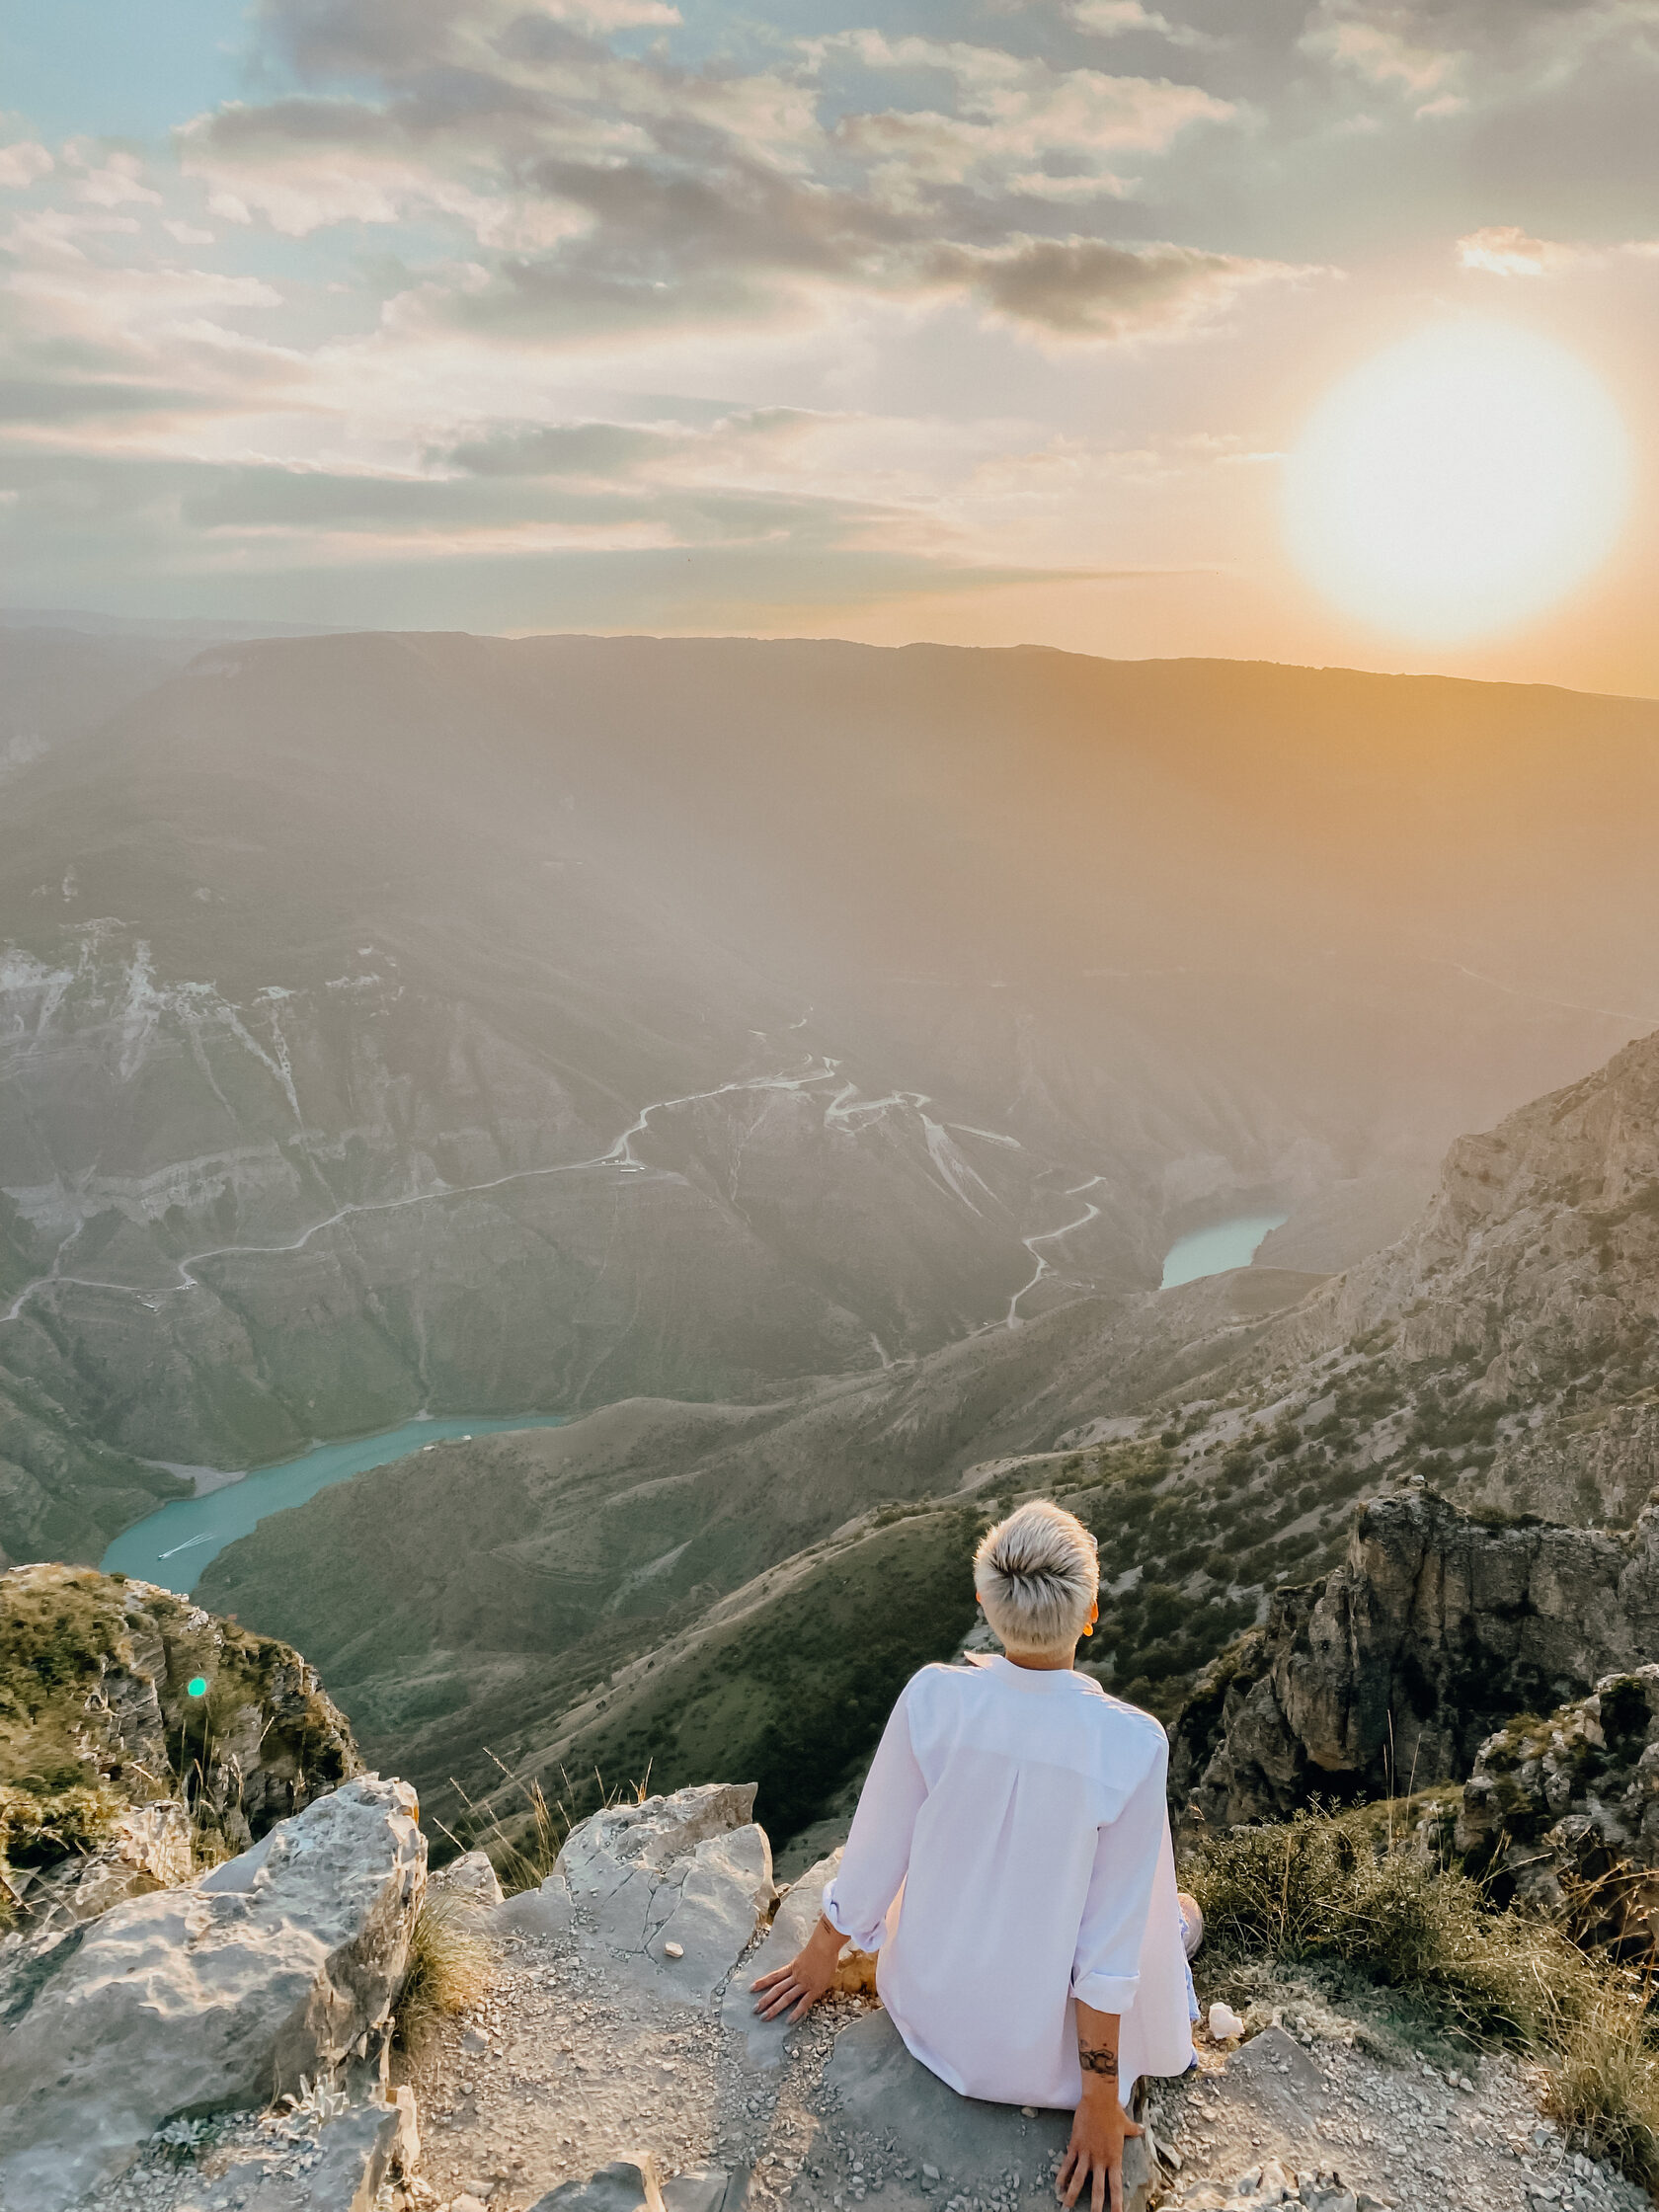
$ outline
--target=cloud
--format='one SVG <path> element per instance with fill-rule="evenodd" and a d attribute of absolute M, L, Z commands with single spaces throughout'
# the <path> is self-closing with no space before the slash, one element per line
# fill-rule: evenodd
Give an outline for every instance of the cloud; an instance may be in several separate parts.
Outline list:
<path fill-rule="evenodd" d="M 453 325 L 553 344 L 647 328 L 748 321 L 760 328 L 827 313 L 836 288 L 883 296 L 951 288 L 941 271 L 1023 249 L 1055 207 L 1062 240 L 1079 225 L 1076 209 L 1126 195 L 1134 186 L 1123 165 L 1160 160 L 1189 129 L 1230 123 L 1235 107 L 1199 85 L 1060 65 L 990 45 L 854 31 L 785 45 L 764 68 L 681 67 L 660 50 L 626 52 L 596 37 L 593 12 L 525 15 L 494 0 L 420 0 L 393 25 L 378 0 L 267 0 L 296 61 L 317 77 L 349 67 L 383 78 L 383 98 L 322 90 L 277 101 L 225 106 L 177 134 L 182 168 L 204 185 L 214 213 L 300 236 L 330 224 L 446 220 L 466 242 L 413 284 L 391 315 L 403 335 Z M 1047 328 L 1089 328 L 1090 316 L 1069 311 Z M 1096 313 L 1097 336 L 1128 320 Z M 1022 328 L 1046 319 L 1034 311 L 1005 318 Z M 988 301 L 1001 278 L 969 287 Z"/>
<path fill-rule="evenodd" d="M 1089 238 L 1023 239 L 991 252 L 942 250 L 934 265 L 941 278 L 966 283 L 999 318 L 1052 340 L 1110 342 L 1179 335 L 1225 312 L 1245 289 L 1263 283 L 1331 276 L 1333 272 L 1203 251 L 1178 245 L 1121 246 Z"/>
<path fill-rule="evenodd" d="M 1518 0 L 1316 0 L 1300 37 L 1302 49 L 1382 90 L 1411 100 L 1418 118 L 1445 118 L 1529 97 L 1571 81 L 1596 57 L 1617 48 L 1627 67 L 1631 60 L 1659 61 L 1659 4 L 1654 0 L 1549 0 L 1547 5 L 1518 4 Z"/>
<path fill-rule="evenodd" d="M 1150 33 L 1173 44 L 1191 46 L 1207 45 L 1211 42 L 1205 34 L 1189 26 L 1172 23 L 1162 15 L 1146 9 L 1140 0 L 1074 0 L 1070 12 L 1072 22 L 1082 31 L 1104 37 L 1115 37 L 1136 33 Z"/>
<path fill-rule="evenodd" d="M 1460 238 L 1455 247 L 1461 268 L 1503 276 L 1536 277 L 1560 274 L 1569 270 L 1602 267 L 1618 256 L 1649 260 L 1659 255 L 1659 240 L 1629 239 L 1602 245 L 1541 240 L 1531 236 L 1518 226 L 1488 226 Z"/>
<path fill-rule="evenodd" d="M 494 424 L 483 432 L 429 452 L 429 458 L 470 475 L 505 478 L 544 477 L 602 480 L 655 478 L 660 481 L 733 463 L 740 467 L 759 454 L 769 461 L 784 446 L 810 433 L 822 420 L 792 408 L 736 411 L 697 428 L 676 421 L 646 426 L 593 420 L 553 424 Z"/>
<path fill-rule="evenodd" d="M 52 172 L 55 166 L 53 158 L 47 148 L 38 142 L 26 140 L 0 147 L 0 189 L 25 190 Z"/>
<path fill-rule="evenodd" d="M 1506 276 L 1539 276 L 1561 270 L 1584 258 L 1583 249 L 1533 238 L 1517 226 L 1487 226 L 1458 239 L 1456 250 L 1461 267 Z"/>
<path fill-rule="evenodd" d="M 159 205 L 163 196 L 143 181 L 143 165 L 137 155 L 121 151 L 110 152 L 101 162 L 81 161 L 82 173 L 75 188 L 75 197 L 84 203 L 109 208 L 135 204 Z M 71 149 L 72 155 L 79 155 L 80 148 Z"/>
<path fill-rule="evenodd" d="M 1307 51 L 1320 53 L 1375 84 L 1401 88 L 1412 94 L 1425 96 L 1438 92 L 1461 60 L 1459 52 L 1417 40 L 1405 28 L 1365 15 L 1344 13 L 1325 7 L 1307 31 L 1303 42 Z"/>

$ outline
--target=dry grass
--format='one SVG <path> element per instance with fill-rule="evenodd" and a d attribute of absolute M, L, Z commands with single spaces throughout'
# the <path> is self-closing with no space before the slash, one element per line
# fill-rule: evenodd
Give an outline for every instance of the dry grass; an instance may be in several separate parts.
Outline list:
<path fill-rule="evenodd" d="M 1650 2189 L 1659 2190 L 1659 2043 L 1648 1979 L 1602 1951 L 1585 1951 L 1556 1921 L 1529 1909 L 1494 1910 L 1479 1882 L 1437 1862 L 1405 1821 L 1365 1813 L 1304 1812 L 1286 1825 L 1232 1830 L 1204 1840 L 1183 1862 L 1183 1878 L 1199 1900 L 1219 1963 L 1253 1961 L 1335 1970 L 1399 1996 L 1431 2030 L 1469 2045 L 1512 2045 L 1541 2060 L 1549 2073 L 1548 2108 L 1573 2138 Z"/>
<path fill-rule="evenodd" d="M 587 1787 L 577 1787 L 561 1768 L 559 1796 L 549 1801 L 539 1778 L 524 1783 L 486 1746 L 486 1753 L 520 1797 L 521 1811 L 506 1815 L 494 1805 L 479 1807 L 452 1777 L 451 1781 L 467 1811 L 457 1830 L 442 1830 L 459 1852 L 486 1850 L 505 1893 L 511 1895 L 538 1886 L 551 1873 L 571 1829 L 594 1811 L 628 1803 L 643 1803 L 649 1793 L 650 1768 L 639 1781 L 608 1789 L 596 1772 Z"/>
<path fill-rule="evenodd" d="M 481 1922 L 477 1907 L 462 1897 L 429 1893 L 419 1912 L 412 1935 L 404 1982 L 396 2009 L 396 2040 L 410 2054 L 418 2054 L 441 2020 L 477 2004 L 488 1988 L 495 1952 Z"/>
<path fill-rule="evenodd" d="M 1410 1841 L 1362 1817 L 1312 1811 L 1281 1826 L 1233 1830 L 1195 1849 L 1183 1870 L 1205 1914 L 1208 1934 L 1220 1946 L 1296 1965 L 1323 1961 L 1351 1968 L 1376 1985 L 1402 1993 L 1422 2007 L 1442 2029 L 1465 2041 L 1545 2045 L 1589 2007 L 1603 1971 L 1550 1921 L 1527 1912 L 1492 1912 L 1478 1883 L 1436 1864 Z"/>
<path fill-rule="evenodd" d="M 1599 1991 L 1587 2012 L 1569 2026 L 1551 2059 L 1546 2107 L 1554 2119 L 1595 2156 L 1607 2158 L 1652 2192 L 1659 2192 L 1659 2052 L 1655 2049 L 1645 1991 L 1608 1985 Z"/>

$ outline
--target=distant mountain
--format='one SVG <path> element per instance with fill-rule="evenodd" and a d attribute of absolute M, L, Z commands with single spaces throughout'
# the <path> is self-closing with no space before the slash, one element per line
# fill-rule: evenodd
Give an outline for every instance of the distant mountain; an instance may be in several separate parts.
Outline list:
<path fill-rule="evenodd" d="M 240 1466 L 431 1410 L 575 1412 L 638 1395 L 756 1407 L 1010 1332 L 1066 1303 L 1145 1291 L 1175 1234 L 1235 1208 L 1310 1212 L 1320 1263 L 1354 1256 L 1451 1136 L 1595 1065 L 1659 1010 L 1659 882 L 1651 866 L 1659 707 L 1549 691 L 1222 664 L 1105 664 L 1058 654 L 687 641 L 354 636 L 236 642 L 138 676 L 164 641 L 5 635 L 0 653 L 36 654 L 60 723 L 15 737 L 0 828 L 0 1544 L 10 1556 L 97 1557 L 110 1535 L 180 1485 L 158 1462 Z"/>

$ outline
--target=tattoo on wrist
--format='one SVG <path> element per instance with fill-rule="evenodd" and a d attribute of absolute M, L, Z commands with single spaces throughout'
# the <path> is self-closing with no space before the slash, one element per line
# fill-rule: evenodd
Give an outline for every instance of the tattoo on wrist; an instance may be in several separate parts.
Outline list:
<path fill-rule="evenodd" d="M 1084 2047 L 1079 2048 L 1079 2060 L 1081 2068 L 1085 2073 L 1092 2073 L 1115 2078 L 1118 2073 L 1118 2060 L 1116 2052 L 1103 2048 Z"/>

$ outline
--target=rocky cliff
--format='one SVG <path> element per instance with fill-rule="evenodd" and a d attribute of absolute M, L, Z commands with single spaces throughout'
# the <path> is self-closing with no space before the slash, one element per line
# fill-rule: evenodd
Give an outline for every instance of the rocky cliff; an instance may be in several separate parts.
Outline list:
<path fill-rule="evenodd" d="M 1378 1498 L 1356 1516 L 1346 1560 L 1320 1583 L 1276 1594 L 1264 1624 L 1246 1634 L 1201 1677 L 1173 1731 L 1170 1786 L 1180 1810 L 1216 1825 L 1282 1817 L 1312 1799 L 1375 1798 L 1469 1776 L 1482 1742 L 1518 1714 L 1547 1711 L 1608 1676 L 1659 1658 L 1659 1505 L 1646 1510 L 1629 1533 L 1612 1534 L 1533 1523 L 1495 1525 L 1469 1518 L 1434 1495 Z"/>
<path fill-rule="evenodd" d="M 175 1885 L 203 1863 L 241 1852 L 285 1818 L 361 1771 L 351 1730 L 308 1663 L 286 1644 L 243 1629 L 152 1585 L 54 1564 L 13 1569 L 0 1577 L 0 1891 L 30 1931 L 85 1920 L 121 1897 Z"/>
<path fill-rule="evenodd" d="M 1659 1663 L 1604 1676 L 1589 1696 L 1568 1702 L 1548 1715 L 1519 1715 L 1481 1745 L 1446 1841 L 1501 1903 L 1515 1897 L 1566 1920 L 1580 1939 L 1650 1966 L 1659 1955 Z"/>
<path fill-rule="evenodd" d="M 1546 1512 L 1554 1519 L 1628 1523 L 1659 1480 L 1659 1037 L 1658 1033 L 1633 1043 L 1585 1079 L 1524 1106 L 1487 1133 L 1460 1138 L 1446 1157 L 1436 1198 L 1407 1235 L 1316 1292 L 1263 1346 L 1264 1359 L 1296 1360 L 1354 1339 L 1382 1340 L 1411 1465 L 1465 1500 Z"/>

